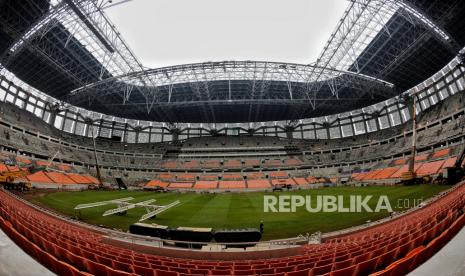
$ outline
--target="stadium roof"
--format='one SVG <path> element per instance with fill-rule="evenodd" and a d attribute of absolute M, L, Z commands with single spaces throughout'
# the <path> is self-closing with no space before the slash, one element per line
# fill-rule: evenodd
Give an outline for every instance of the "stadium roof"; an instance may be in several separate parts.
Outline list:
<path fill-rule="evenodd" d="M 360 0 L 348 1 L 348 7 L 317 60 L 309 65 L 249 61 L 237 62 L 213 62 L 169 67 L 149 70 L 143 67 L 103 11 L 110 1 L 72 0 L 28 0 L 22 1 L 6 0 L 0 2 L 0 64 L 27 83 L 57 99 L 79 106 L 111 115 L 135 119 L 174 122 L 233 122 L 287 120 L 334 114 L 363 107 L 390 98 L 421 82 L 448 63 L 465 44 L 465 2 L 458 0 L 403 0 Z"/>

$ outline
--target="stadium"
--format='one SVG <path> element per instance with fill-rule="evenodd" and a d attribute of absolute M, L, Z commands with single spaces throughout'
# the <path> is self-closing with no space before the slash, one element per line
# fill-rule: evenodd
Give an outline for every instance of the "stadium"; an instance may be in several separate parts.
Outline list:
<path fill-rule="evenodd" d="M 302 63 L 267 60 L 234 60 L 191 62 L 147 68 L 107 13 L 137 0 L 0 0 L 0 275 L 111 275 L 196 276 L 206 275 L 331 276 L 380 275 L 465 275 L 464 231 L 465 221 L 465 1 L 456 0 L 342 0 L 344 11 L 333 25 L 317 58 Z"/>

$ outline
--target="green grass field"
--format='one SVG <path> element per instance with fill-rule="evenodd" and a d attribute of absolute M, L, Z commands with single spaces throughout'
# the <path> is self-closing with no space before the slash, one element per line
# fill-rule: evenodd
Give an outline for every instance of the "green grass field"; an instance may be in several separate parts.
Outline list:
<path fill-rule="evenodd" d="M 167 204 L 179 198 L 181 204 L 159 215 L 154 219 L 146 221 L 169 226 L 211 227 L 215 229 L 228 228 L 245 228 L 249 227 L 258 228 L 260 220 L 264 221 L 265 229 L 263 240 L 285 238 L 318 231 L 326 232 L 362 224 L 369 220 L 376 220 L 388 216 L 388 212 L 370 213 L 309 213 L 303 208 L 298 208 L 295 213 L 264 213 L 263 208 L 263 194 L 282 195 L 292 194 L 305 196 L 328 195 L 344 195 L 344 205 L 348 207 L 349 195 L 373 195 L 375 200 L 371 200 L 369 206 L 374 208 L 380 195 L 387 195 L 394 210 L 405 210 L 404 206 L 399 206 L 399 199 L 403 200 L 408 199 L 409 205 L 413 204 L 414 199 L 426 199 L 447 188 L 446 186 L 437 186 L 423 185 L 405 187 L 400 186 L 390 187 L 362 187 L 356 188 L 350 187 L 330 188 L 274 193 L 265 193 L 261 192 L 245 193 L 202 194 L 188 193 L 159 193 L 136 191 L 94 191 L 72 192 L 59 192 L 47 194 L 36 194 L 31 200 L 71 216 L 74 215 L 73 207 L 79 204 L 121 198 L 130 196 L 134 197 L 136 202 L 154 198 L 158 204 Z M 105 217 L 101 216 L 104 211 L 115 208 L 115 204 L 105 206 L 81 210 L 81 219 L 89 223 L 118 229 L 127 230 L 130 224 L 137 222 L 141 215 L 145 214 L 145 209 L 139 208 L 129 210 L 127 214 L 123 216 L 114 215 Z"/>

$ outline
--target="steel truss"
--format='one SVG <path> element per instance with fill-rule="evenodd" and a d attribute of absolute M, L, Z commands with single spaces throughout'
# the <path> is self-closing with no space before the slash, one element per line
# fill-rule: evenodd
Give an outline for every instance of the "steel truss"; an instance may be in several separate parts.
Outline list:
<path fill-rule="evenodd" d="M 144 70 L 144 68 L 129 48 L 126 43 L 101 9 L 108 1 L 78 0 L 54 0 L 50 8 L 39 21 L 40 22 L 32 26 L 24 33 L 12 22 L 3 28 L 13 37 L 17 38 L 12 47 L 1 55 L 1 68 L 7 67 L 24 48 L 32 49 L 44 60 L 54 65 L 81 86 L 90 84 L 83 75 L 84 69 L 101 79 L 106 71 L 111 75 L 119 75 L 131 72 Z M 47 34 L 59 24 L 63 25 L 69 33 L 65 46 L 75 37 L 92 56 L 98 60 L 100 64 L 92 68 L 82 57 L 76 56 L 72 57 L 79 59 L 84 68 L 78 68 L 66 58 L 67 50 L 63 49 L 59 52 L 52 47 L 46 45 L 53 45 L 53 41 L 42 41 L 47 39 Z M 34 0 L 25 0 L 33 4 Z"/>
<path fill-rule="evenodd" d="M 307 82 L 309 92 L 316 99 L 323 83 L 318 81 L 324 77 L 324 69 L 329 68 L 334 68 L 340 70 L 348 70 L 352 67 L 354 72 L 361 72 L 368 63 L 362 64 L 358 64 L 358 58 L 361 53 L 369 47 L 374 38 L 381 32 L 386 32 L 390 37 L 390 31 L 385 27 L 388 22 L 395 13 L 401 14 L 407 21 L 415 26 L 417 31 L 422 33 L 422 35 L 407 38 L 396 50 L 395 56 L 390 61 L 386 61 L 378 65 L 378 73 L 371 76 L 376 78 L 383 79 L 386 72 L 390 70 L 393 61 L 398 63 L 408 49 L 417 42 L 421 41 L 426 34 L 434 36 L 455 53 L 459 53 L 460 47 L 450 35 L 425 14 L 411 6 L 403 0 L 350 0 L 350 4 L 344 13 L 335 30 L 330 37 L 316 61 Z M 334 96 L 338 97 L 339 89 L 333 89 Z M 347 84 L 341 83 L 338 87 L 343 88 Z M 369 89 L 365 92 L 370 93 Z"/>
<path fill-rule="evenodd" d="M 151 111 L 150 107 L 164 105 L 194 104 L 219 103 L 230 104 L 234 102 L 249 103 L 255 101 L 265 102 L 273 100 L 282 100 L 300 102 L 305 101 L 311 104 L 321 99 L 308 98 L 308 93 L 302 90 L 314 70 L 314 65 L 289 64 L 285 63 L 244 61 L 227 61 L 190 64 L 154 69 L 130 73 L 119 77 L 109 78 L 103 80 L 72 91 L 66 100 L 76 105 L 91 104 L 96 101 L 108 106 L 120 106 L 141 105 L 141 101 L 131 103 L 131 98 L 135 93 L 144 94 L 148 91 L 154 95 L 147 112 Z M 357 73 L 326 68 L 327 69 L 316 68 L 324 73 L 324 78 L 320 78 L 321 86 L 331 91 L 339 90 L 341 85 L 356 91 L 359 95 L 368 89 L 374 93 L 394 96 L 397 92 L 393 90 L 393 84 L 368 76 Z M 182 89 L 187 87 L 186 96 L 181 99 L 173 100 L 173 92 L 181 93 Z M 218 93 L 211 94 L 214 87 L 218 87 L 218 83 L 222 83 L 220 88 L 225 96 L 217 99 Z M 281 83 L 285 83 L 286 90 L 272 90 L 273 86 Z M 150 78 L 144 83 L 154 83 L 155 87 L 146 87 L 141 79 Z M 238 82 L 245 85 L 239 88 Z M 189 99 L 189 94 L 193 91 L 192 95 Z"/>
<path fill-rule="evenodd" d="M 214 122 L 215 113 L 208 103 L 227 104 L 234 102 L 245 103 L 295 102 L 308 104 L 309 108 L 315 109 L 329 101 L 340 99 L 357 100 L 367 96 L 381 100 L 399 94 L 392 83 L 383 81 L 385 74 L 393 68 L 393 62 L 398 62 L 404 58 L 404 53 L 427 36 L 433 36 L 444 43 L 451 51 L 458 52 L 458 46 L 452 37 L 427 15 L 411 6 L 404 0 L 351 0 L 347 9 L 316 62 L 309 65 L 246 61 L 242 62 L 212 62 L 177 66 L 147 70 L 137 59 L 103 11 L 107 7 L 113 5 L 107 0 L 53 0 L 50 9 L 40 18 L 39 22 L 24 33 L 12 20 L 4 28 L 13 37 L 18 37 L 11 48 L 0 56 L 1 68 L 8 65 L 25 48 L 31 49 L 46 62 L 52 64 L 72 79 L 79 87 L 61 99 L 80 106 L 91 106 L 94 102 L 111 107 L 132 106 L 139 106 L 141 113 L 159 113 L 159 118 L 170 118 L 170 110 L 155 108 L 164 105 L 200 105 L 205 117 L 212 117 Z M 411 37 L 400 43 L 393 59 L 377 64 L 376 74 L 369 76 L 360 73 L 368 64 L 359 64 L 357 60 L 360 55 L 380 32 L 390 32 L 385 25 L 395 13 L 401 14 L 409 23 L 415 26 L 418 35 Z M 82 67 L 77 67 L 66 58 L 67 50 L 50 47 L 54 43 L 47 40 L 47 34 L 59 24 L 63 25 L 69 33 L 65 47 L 75 38 L 98 60 L 99 64 L 90 64 L 81 59 Z M 227 84 L 227 97 L 218 96 L 216 89 L 218 80 Z M 250 106 L 248 120 L 253 121 L 252 115 L 258 115 L 262 105 Z M 285 89 L 277 90 L 277 83 L 286 83 Z M 185 92 L 185 98 L 181 101 L 176 96 Z M 234 84 L 238 81 L 244 82 L 240 89 Z M 24 0 L 28 3 L 34 3 L 34 0 Z M 194 96 L 189 97 L 188 92 L 193 92 Z"/>

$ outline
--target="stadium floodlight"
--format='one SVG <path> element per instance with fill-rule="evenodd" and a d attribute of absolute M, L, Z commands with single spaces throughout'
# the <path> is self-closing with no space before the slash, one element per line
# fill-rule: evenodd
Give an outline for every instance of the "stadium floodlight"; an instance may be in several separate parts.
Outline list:
<path fill-rule="evenodd" d="M 97 202 L 84 204 L 80 204 L 75 207 L 74 210 L 84 209 L 87 208 L 91 208 L 105 205 L 110 204 L 118 204 L 135 199 L 132 197 L 126 197 L 128 198 L 124 198 L 106 201 Z"/>
<path fill-rule="evenodd" d="M 121 213 L 134 208 L 137 207 L 145 207 L 150 206 L 150 204 L 156 201 L 155 199 L 152 199 L 138 203 L 127 203 L 129 202 L 120 203 L 118 208 L 112 209 L 105 211 L 103 215 L 101 216 L 106 216 L 114 214 Z"/>
<path fill-rule="evenodd" d="M 155 199 L 150 199 L 145 201 L 139 202 L 127 202 L 135 198 L 131 197 L 126 197 L 128 198 L 124 198 L 106 201 L 96 202 L 94 203 L 80 204 L 75 207 L 74 210 L 80 210 L 80 209 L 96 207 L 111 204 L 115 204 L 119 207 L 105 211 L 102 216 L 108 216 L 114 214 L 119 214 L 123 213 L 128 210 L 139 207 L 141 208 L 145 208 L 147 213 L 141 217 L 139 221 L 143 221 L 152 218 L 157 215 L 179 204 L 180 203 L 179 199 L 167 205 L 156 205 L 152 204 L 157 200 Z"/>
<path fill-rule="evenodd" d="M 181 202 L 178 200 L 176 201 L 171 203 L 165 206 L 156 206 L 160 208 L 156 208 L 150 212 L 144 215 L 140 218 L 139 222 L 144 221 L 153 217 L 165 211 L 170 208 L 175 206 L 179 204 Z"/>

